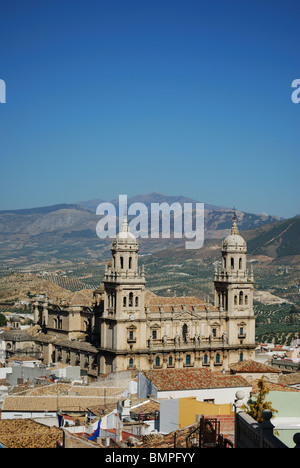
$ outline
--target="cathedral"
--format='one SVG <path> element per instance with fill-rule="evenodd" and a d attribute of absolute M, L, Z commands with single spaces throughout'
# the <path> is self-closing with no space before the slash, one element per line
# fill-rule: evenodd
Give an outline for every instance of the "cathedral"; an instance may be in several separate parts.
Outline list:
<path fill-rule="evenodd" d="M 227 371 L 232 363 L 245 360 L 253 359 L 255 350 L 255 319 L 253 309 L 253 272 L 248 270 L 246 260 L 247 249 L 245 241 L 239 232 L 234 214 L 231 232 L 222 243 L 221 257 L 221 266 L 214 269 L 214 305 L 209 304 L 198 298 L 186 297 L 181 298 L 159 297 L 147 290 L 144 267 L 139 268 L 138 241 L 130 231 L 126 217 L 123 222 L 122 228 L 113 241 L 111 248 L 112 258 L 106 267 L 103 282 L 94 292 L 86 290 L 75 293 L 70 301 L 54 301 L 47 298 L 37 300 L 34 304 L 34 319 L 39 331 L 35 338 L 35 342 L 40 348 L 45 363 L 60 362 L 80 366 L 83 371 L 92 378 L 112 372 L 137 369 L 142 370 L 192 367 L 197 368 L 204 367 L 214 371 Z"/>

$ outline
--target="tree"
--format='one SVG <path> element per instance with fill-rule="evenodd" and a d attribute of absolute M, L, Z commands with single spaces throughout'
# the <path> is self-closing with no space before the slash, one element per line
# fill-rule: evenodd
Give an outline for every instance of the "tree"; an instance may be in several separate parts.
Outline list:
<path fill-rule="evenodd" d="M 7 325 L 7 321 L 5 316 L 1 313 L 0 314 L 0 327 L 3 327 Z"/>
<path fill-rule="evenodd" d="M 269 392 L 269 387 L 268 389 L 267 383 L 264 376 L 258 381 L 258 386 L 259 392 L 250 399 L 247 404 L 243 409 L 255 420 L 259 423 L 263 422 L 262 411 L 267 410 L 272 411 L 273 414 L 279 412 L 273 408 L 271 402 L 264 400 Z"/>

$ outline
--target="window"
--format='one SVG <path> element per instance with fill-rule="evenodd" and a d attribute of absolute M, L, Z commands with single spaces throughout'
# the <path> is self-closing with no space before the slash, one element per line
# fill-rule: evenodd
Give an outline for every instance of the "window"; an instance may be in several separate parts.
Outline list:
<path fill-rule="evenodd" d="M 204 361 L 203 359 L 204 364 L 208 364 L 208 356 L 206 353 L 204 356 Z"/>
<path fill-rule="evenodd" d="M 240 327 L 240 330 L 239 335 L 242 336 L 244 335 L 244 331 L 243 327 Z"/>
<path fill-rule="evenodd" d="M 248 295 L 245 295 L 245 305 L 248 305 Z"/>
<path fill-rule="evenodd" d="M 185 340 L 186 339 L 188 332 L 188 328 L 186 324 L 184 324 L 182 328 L 182 336 Z"/>
<path fill-rule="evenodd" d="M 120 266 L 122 270 L 124 267 L 124 260 L 122 256 L 120 258 Z"/>
<path fill-rule="evenodd" d="M 139 299 L 137 295 L 135 298 L 135 306 L 138 307 L 139 301 Z"/>
<path fill-rule="evenodd" d="M 234 305 L 237 305 L 237 297 L 235 294 L 234 299 Z"/>
<path fill-rule="evenodd" d="M 160 366 L 160 358 L 158 357 L 156 357 L 155 362 L 155 366 L 158 367 Z"/>
<path fill-rule="evenodd" d="M 212 329 L 212 334 L 215 339 L 217 335 L 217 329 L 215 328 Z"/>
<path fill-rule="evenodd" d="M 235 258 L 231 257 L 231 269 L 234 269 L 234 259 Z"/>
<path fill-rule="evenodd" d="M 127 298 L 125 297 L 123 297 L 123 307 L 126 307 L 127 303 Z"/>
<path fill-rule="evenodd" d="M 240 353 L 240 360 L 239 358 L 240 362 L 243 362 L 243 353 Z"/>
<path fill-rule="evenodd" d="M 129 257 L 129 269 L 133 268 L 132 267 L 132 257 Z"/>
<path fill-rule="evenodd" d="M 131 329 L 129 332 L 129 340 L 133 340 L 134 338 L 134 333 Z"/>
<path fill-rule="evenodd" d="M 171 366 L 173 365 L 173 360 L 172 356 L 170 356 L 168 361 L 168 365 Z"/>
<path fill-rule="evenodd" d="M 243 292 L 241 291 L 239 295 L 239 305 L 243 305 Z"/>
<path fill-rule="evenodd" d="M 157 331 L 156 330 L 152 330 L 152 339 L 157 339 Z"/>
<path fill-rule="evenodd" d="M 56 317 L 58 318 L 54 319 L 54 327 L 57 329 L 62 329 L 62 318 L 61 320 L 59 316 Z"/>
<path fill-rule="evenodd" d="M 239 268 L 241 271 L 242 267 L 242 258 L 240 258 L 239 261 Z"/>
<path fill-rule="evenodd" d="M 216 362 L 215 360 L 216 364 L 220 364 L 220 355 L 218 352 L 216 355 Z"/>
<path fill-rule="evenodd" d="M 191 363 L 191 355 L 186 355 L 186 365 L 190 365 Z"/>
<path fill-rule="evenodd" d="M 131 357 L 129 360 L 129 368 L 133 368 L 133 360 Z"/>
<path fill-rule="evenodd" d="M 133 294 L 131 291 L 129 294 L 129 304 L 128 302 L 129 307 L 132 307 L 133 305 Z"/>
<path fill-rule="evenodd" d="M 224 269 L 226 269 L 226 257 L 223 258 Z"/>

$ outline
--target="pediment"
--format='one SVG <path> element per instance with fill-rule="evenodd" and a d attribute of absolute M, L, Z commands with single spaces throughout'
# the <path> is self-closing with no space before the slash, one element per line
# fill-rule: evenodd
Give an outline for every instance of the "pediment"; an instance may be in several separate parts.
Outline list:
<path fill-rule="evenodd" d="M 200 315 L 197 313 L 193 311 L 187 310 L 180 310 L 182 311 L 178 311 L 174 312 L 174 316 L 173 314 L 174 319 L 182 319 L 180 320 L 188 319 L 186 320 L 195 319 L 200 320 Z"/>
<path fill-rule="evenodd" d="M 149 327 L 152 329 L 160 329 L 161 327 L 161 325 L 156 323 L 152 325 Z"/>

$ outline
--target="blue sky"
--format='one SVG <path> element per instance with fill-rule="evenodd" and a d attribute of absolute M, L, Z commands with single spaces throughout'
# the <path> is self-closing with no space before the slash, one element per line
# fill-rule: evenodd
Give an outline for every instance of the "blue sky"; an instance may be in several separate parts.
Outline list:
<path fill-rule="evenodd" d="M 277 1 L 273 0 L 126 0 L 1 0 L 0 59 L 0 78 L 6 81 L 7 104 L 0 104 L 0 152 L 1 164 L 0 209 L 15 209 L 74 202 L 93 198 L 112 199 L 121 194 L 133 195 L 155 191 L 171 195 L 185 195 L 202 202 L 288 217 L 299 213 L 300 104 L 291 102 L 292 81 L 300 77 L 300 4 L 298 0 Z"/>

